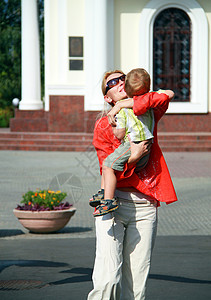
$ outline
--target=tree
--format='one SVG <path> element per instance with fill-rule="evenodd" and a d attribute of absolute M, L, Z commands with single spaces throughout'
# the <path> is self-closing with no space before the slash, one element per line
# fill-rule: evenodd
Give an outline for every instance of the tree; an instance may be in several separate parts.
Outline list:
<path fill-rule="evenodd" d="M 37 0 L 38 2 L 38 9 L 39 21 L 40 39 L 40 58 L 41 76 L 41 98 L 43 98 L 44 94 L 44 64 L 45 60 L 44 53 L 44 0 Z"/>
<path fill-rule="evenodd" d="M 0 3 L 0 41 L 1 39 L 0 48 L 0 107 L 10 106 L 13 98 L 18 97 L 20 100 L 21 92 L 21 4 L 20 0 L 11 0 L 13 1 L 2 0 Z"/>
<path fill-rule="evenodd" d="M 11 106 L 12 100 L 13 98 L 17 98 L 21 99 L 21 0 L 0 0 L 0 12 L 1 10 L 0 19 L 0 84 L 0 107 Z M 44 0 L 37 0 L 38 6 L 39 21 L 40 31 L 40 48 L 41 70 L 41 93 L 43 97 L 44 91 Z"/>

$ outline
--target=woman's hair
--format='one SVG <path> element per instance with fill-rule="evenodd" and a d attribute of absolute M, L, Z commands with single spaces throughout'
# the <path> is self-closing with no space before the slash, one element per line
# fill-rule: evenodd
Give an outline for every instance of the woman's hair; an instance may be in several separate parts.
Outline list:
<path fill-rule="evenodd" d="M 108 71 L 104 73 L 101 87 L 103 95 L 105 96 L 106 86 L 106 81 L 109 76 L 115 73 L 125 74 L 124 73 L 124 72 L 120 70 L 113 70 Z M 111 104 L 109 104 L 104 101 L 104 107 L 102 111 L 98 114 L 96 119 L 99 119 L 107 115 L 108 112 L 113 105 Z"/>
<path fill-rule="evenodd" d="M 141 68 L 137 68 L 132 70 L 126 75 L 125 84 L 125 90 L 128 96 L 132 98 L 134 96 L 141 95 L 145 93 L 149 92 L 150 88 L 150 76 L 146 70 Z"/>
<path fill-rule="evenodd" d="M 109 76 L 115 73 L 125 74 L 124 73 L 124 72 L 120 70 L 112 70 L 114 71 L 109 71 L 105 72 L 103 78 L 102 83 L 102 87 L 101 85 L 103 95 L 105 96 L 106 88 L 106 81 Z"/>

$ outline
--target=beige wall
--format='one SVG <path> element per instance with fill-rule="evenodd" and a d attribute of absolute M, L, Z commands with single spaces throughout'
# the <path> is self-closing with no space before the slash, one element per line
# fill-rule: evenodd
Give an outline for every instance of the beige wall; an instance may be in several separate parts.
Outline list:
<path fill-rule="evenodd" d="M 66 0 L 65 3 L 66 4 L 65 15 L 61 15 L 61 6 L 58 0 L 50 0 L 50 24 L 49 28 L 50 33 L 49 38 L 49 75 L 48 73 L 49 80 L 49 84 L 54 85 L 58 84 L 65 85 L 83 85 L 85 80 L 84 71 L 69 71 L 68 46 L 68 36 L 84 36 L 85 27 L 84 0 Z M 65 58 L 65 61 L 63 63 L 63 68 L 61 71 L 61 59 Z M 65 18 L 66 22 L 63 22 Z"/>
<path fill-rule="evenodd" d="M 76 0 L 78 1 L 72 0 L 68 0 L 68 13 L 67 11 L 68 16 L 67 19 L 68 23 L 67 28 L 67 36 L 83 36 L 84 38 L 85 32 L 85 13 L 84 0 Z M 85 82 L 85 76 L 84 71 L 68 71 L 67 73 L 68 82 L 74 85 L 83 85 Z"/>
<path fill-rule="evenodd" d="M 139 0 L 129 0 L 131 1 L 123 0 L 114 0 L 114 24 L 115 28 L 114 45 L 114 51 L 115 49 L 114 57 L 114 68 L 121 68 L 125 72 L 127 72 L 134 67 L 137 67 L 138 55 L 138 39 L 136 38 L 139 34 L 139 22 L 140 14 L 142 10 L 148 1 L 146 0 L 141 1 Z"/>

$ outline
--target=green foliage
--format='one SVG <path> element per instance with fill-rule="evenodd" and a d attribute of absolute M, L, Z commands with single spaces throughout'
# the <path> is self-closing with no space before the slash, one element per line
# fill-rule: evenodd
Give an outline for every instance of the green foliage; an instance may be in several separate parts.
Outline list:
<path fill-rule="evenodd" d="M 10 117 L 11 119 L 14 115 L 13 109 L 11 107 L 8 107 L 4 108 L 0 108 L 0 127 L 9 127 L 9 123 Z"/>
<path fill-rule="evenodd" d="M 20 99 L 21 89 L 21 1 L 17 0 L 9 1 L 2 0 L 4 1 L 0 1 L 0 41 L 1 39 L 0 48 L 0 106 L 3 107 L 10 106 L 12 99 L 16 97 Z"/>
<path fill-rule="evenodd" d="M 21 0 L 1 0 L 0 3 L 0 71 L 0 107 L 4 108 L 12 105 L 12 99 L 17 98 L 21 99 Z M 41 71 L 41 93 L 43 98 L 44 92 L 44 0 L 37 0 L 38 5 L 38 9 L 40 30 L 40 49 Z"/>
<path fill-rule="evenodd" d="M 33 191 L 29 191 L 23 195 L 23 199 L 21 202 L 21 203 L 32 206 L 39 205 L 39 207 L 50 208 L 52 211 L 53 207 L 55 207 L 59 206 L 61 202 L 67 195 L 67 194 L 60 191 L 55 192 L 50 190 L 40 190 L 35 192 Z"/>
<path fill-rule="evenodd" d="M 44 62 L 45 64 L 44 55 L 44 0 L 37 0 L 38 2 L 38 8 L 39 22 L 40 40 L 40 58 L 41 76 L 41 98 L 43 98 L 44 94 Z"/>

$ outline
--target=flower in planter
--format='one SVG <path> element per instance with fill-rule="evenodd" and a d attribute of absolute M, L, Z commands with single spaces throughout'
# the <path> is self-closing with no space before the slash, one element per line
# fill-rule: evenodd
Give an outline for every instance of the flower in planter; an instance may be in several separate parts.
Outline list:
<path fill-rule="evenodd" d="M 61 210 L 70 208 L 72 205 L 67 202 L 63 203 L 62 201 L 64 200 L 67 195 L 68 194 L 60 191 L 44 190 L 38 190 L 36 191 L 29 191 L 22 196 L 23 200 L 20 202 L 24 204 L 22 205 L 18 205 L 16 209 L 21 210 L 40 211 Z"/>

